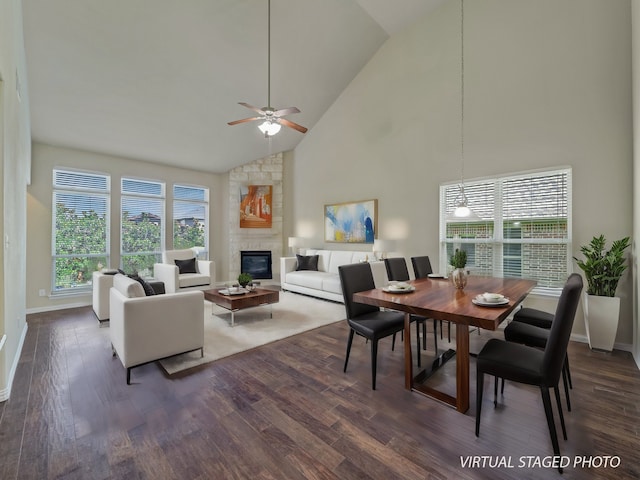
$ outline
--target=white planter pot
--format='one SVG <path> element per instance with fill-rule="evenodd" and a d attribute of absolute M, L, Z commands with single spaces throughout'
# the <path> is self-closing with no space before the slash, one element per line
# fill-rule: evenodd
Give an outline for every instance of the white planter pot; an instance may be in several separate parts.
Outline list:
<path fill-rule="evenodd" d="M 590 295 L 583 293 L 583 307 L 586 330 L 590 348 L 599 350 L 612 351 L 616 336 L 618 327 L 620 304 L 620 297 L 609 297 Z"/>

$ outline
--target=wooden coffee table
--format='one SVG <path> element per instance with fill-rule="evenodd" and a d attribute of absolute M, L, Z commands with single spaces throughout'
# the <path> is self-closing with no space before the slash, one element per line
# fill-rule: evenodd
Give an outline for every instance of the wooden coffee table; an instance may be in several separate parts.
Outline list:
<path fill-rule="evenodd" d="M 219 292 L 227 288 L 219 288 L 221 289 L 204 290 L 204 296 L 205 300 L 212 302 L 219 306 L 228 310 L 231 312 L 231 326 L 234 326 L 235 319 L 234 315 L 236 311 L 266 305 L 271 305 L 279 302 L 279 292 L 275 290 L 257 288 L 252 291 L 238 295 L 225 295 Z"/>

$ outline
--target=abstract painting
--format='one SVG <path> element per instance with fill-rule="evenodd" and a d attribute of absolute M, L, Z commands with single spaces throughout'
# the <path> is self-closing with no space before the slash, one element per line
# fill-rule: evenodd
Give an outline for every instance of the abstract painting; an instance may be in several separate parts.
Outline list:
<path fill-rule="evenodd" d="M 363 201 L 324 205 L 324 212 L 325 234 L 325 242 L 350 243 L 373 243 L 376 235 L 377 223 L 377 199 Z"/>
<path fill-rule="evenodd" d="M 250 185 L 240 187 L 240 228 L 272 228 L 272 185 Z"/>

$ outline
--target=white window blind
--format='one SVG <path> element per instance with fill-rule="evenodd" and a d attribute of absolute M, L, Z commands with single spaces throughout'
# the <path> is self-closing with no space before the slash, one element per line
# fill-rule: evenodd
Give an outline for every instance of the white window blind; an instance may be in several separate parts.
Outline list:
<path fill-rule="evenodd" d="M 465 191 L 471 209 L 479 218 L 465 221 L 451 216 L 459 190 L 459 184 L 446 184 L 441 186 L 440 216 L 441 268 L 446 269 L 450 256 L 456 247 L 468 251 L 468 269 L 477 274 L 535 279 L 538 283 L 537 292 L 558 293 L 570 272 L 571 248 L 571 169 L 527 173 L 465 182 Z"/>
<path fill-rule="evenodd" d="M 176 184 L 173 188 L 173 249 L 182 249 L 195 247 L 198 252 L 198 257 L 203 259 L 208 257 L 208 212 L 209 190 L 203 187 L 180 185 Z"/>
<path fill-rule="evenodd" d="M 151 276 L 153 272 L 153 264 L 161 260 L 161 254 L 164 247 L 165 191 L 164 183 L 155 181 L 143 180 L 123 177 L 121 187 L 121 261 L 123 270 L 127 273 L 137 273 L 142 276 Z"/>
<path fill-rule="evenodd" d="M 92 272 L 109 265 L 109 205 L 110 179 L 108 175 L 58 169 L 53 169 L 53 178 L 52 258 L 53 264 L 52 293 L 63 293 L 90 288 Z"/>

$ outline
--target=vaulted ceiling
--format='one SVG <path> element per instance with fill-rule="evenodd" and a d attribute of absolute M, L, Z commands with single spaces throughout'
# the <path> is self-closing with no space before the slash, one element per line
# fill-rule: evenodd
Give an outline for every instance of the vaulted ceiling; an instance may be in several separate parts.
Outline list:
<path fill-rule="evenodd" d="M 268 141 L 257 130 L 257 121 L 229 127 L 226 122 L 252 116 L 252 112 L 237 104 L 242 101 L 262 108 L 267 102 L 267 0 L 23 0 L 24 30 L 33 141 L 211 172 L 222 172 L 272 153 L 293 149 L 304 138 L 302 133 L 286 128 Z M 311 129 L 386 39 L 446 0 L 271 0 L 271 103 L 274 108 L 297 107 L 302 111 L 287 118 Z"/>

